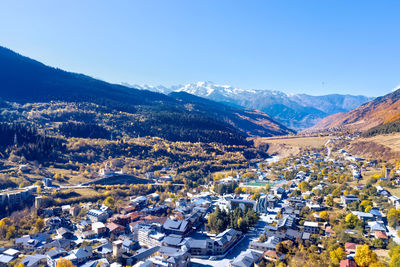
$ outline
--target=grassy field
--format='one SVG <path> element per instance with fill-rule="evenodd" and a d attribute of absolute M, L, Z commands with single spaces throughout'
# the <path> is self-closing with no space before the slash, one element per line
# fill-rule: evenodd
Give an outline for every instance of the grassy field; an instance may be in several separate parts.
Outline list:
<path fill-rule="evenodd" d="M 400 158 L 400 133 L 393 133 L 395 134 L 381 135 L 375 136 L 367 138 L 359 138 L 351 142 L 348 148 L 350 153 L 366 158 L 377 159 L 381 159 L 387 161 L 393 161 Z"/>
<path fill-rule="evenodd" d="M 251 182 L 247 183 L 244 183 L 243 186 L 256 187 L 265 187 L 268 183 L 268 185 L 272 186 L 273 184 L 269 182 Z"/>
<path fill-rule="evenodd" d="M 0 247 L 9 247 L 14 245 L 14 240 L 10 239 L 8 240 L 0 240 Z"/>
<path fill-rule="evenodd" d="M 400 187 L 392 188 L 385 187 L 391 194 L 395 196 L 400 197 Z"/>
<path fill-rule="evenodd" d="M 52 173 L 57 173 L 61 174 L 65 177 L 65 181 L 64 183 L 72 185 L 77 184 L 91 180 L 82 175 L 82 173 L 78 171 L 74 171 L 63 169 L 51 167 L 49 167 L 48 170 Z M 56 184 L 60 184 L 59 182 L 55 181 Z"/>
<path fill-rule="evenodd" d="M 91 188 L 76 188 L 72 189 L 66 189 L 58 191 L 61 192 L 66 195 L 72 195 L 84 197 L 96 196 L 100 195 L 97 191 Z"/>
<path fill-rule="evenodd" d="M 277 137 L 259 138 L 255 140 L 255 145 L 259 146 L 267 144 L 269 147 L 267 152 L 271 154 L 277 155 L 283 157 L 299 154 L 300 149 L 309 148 L 321 148 L 328 140 L 333 137 L 327 136 L 284 136 L 282 137 Z"/>
<path fill-rule="evenodd" d="M 361 138 L 358 140 L 363 141 L 369 141 L 389 147 L 394 151 L 396 152 L 400 152 L 400 133 L 393 133 L 395 134 L 382 135 L 366 138 Z"/>
<path fill-rule="evenodd" d="M 102 194 L 91 188 L 75 188 L 71 189 L 64 189 L 58 190 L 55 196 L 56 197 L 54 205 L 58 206 L 67 204 L 83 202 L 92 201 L 96 201 L 103 198 Z"/>

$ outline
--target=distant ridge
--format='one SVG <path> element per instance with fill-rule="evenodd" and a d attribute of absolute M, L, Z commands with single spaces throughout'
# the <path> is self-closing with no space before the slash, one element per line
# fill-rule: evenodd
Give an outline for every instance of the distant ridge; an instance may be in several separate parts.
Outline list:
<path fill-rule="evenodd" d="M 173 92 L 184 92 L 216 101 L 236 107 L 242 107 L 259 110 L 266 113 L 287 127 L 299 130 L 310 127 L 329 115 L 340 112 L 347 112 L 372 99 L 364 96 L 358 96 L 334 94 L 319 96 L 313 96 L 305 94 L 287 94 L 279 91 L 247 89 L 239 88 L 227 85 L 220 85 L 207 81 L 167 87 L 163 86 L 135 85 L 131 87 L 159 92 L 166 94 Z"/>
<path fill-rule="evenodd" d="M 377 127 L 391 123 L 400 119 L 400 89 L 398 89 L 393 92 L 383 96 L 379 97 L 352 110 L 350 112 L 334 114 L 322 120 L 317 124 L 309 129 L 307 130 L 314 131 L 333 129 L 342 129 L 365 132 L 375 127 Z"/>

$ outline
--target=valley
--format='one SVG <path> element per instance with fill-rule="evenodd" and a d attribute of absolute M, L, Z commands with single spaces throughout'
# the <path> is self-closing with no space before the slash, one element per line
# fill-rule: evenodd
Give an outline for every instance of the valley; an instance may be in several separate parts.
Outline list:
<path fill-rule="evenodd" d="M 269 91 L 252 91 L 206 83 L 198 83 L 172 89 L 135 88 L 107 83 L 93 78 L 52 68 L 0 47 L 0 81 L 15 92 L 0 91 L 0 230 L 0 243 L 7 248 L 0 252 L 0 262 L 9 265 L 47 260 L 54 267 L 65 262 L 71 266 L 106 266 L 110 263 L 140 266 L 166 266 L 167 262 L 173 262 L 172 266 L 246 266 L 247 262 L 261 266 L 338 266 L 346 261 L 362 266 L 364 258 L 377 266 L 396 266 L 392 263 L 400 258 L 400 238 L 397 231 L 400 225 L 400 130 L 396 111 L 398 91 L 372 100 L 361 96 L 331 95 L 316 97 L 305 95 L 291 95 Z M 47 249 L 47 243 L 57 246 L 54 253 Z M 17 68 L 24 79 L 16 77 Z M 261 105 L 254 105 L 255 98 Z"/>
<path fill-rule="evenodd" d="M 210 0 L 192 1 L 138 0 L 54 1 L 44 0 L 26 1 L 2 0 L 0 11 L 0 267 L 400 267 L 400 63 L 399 43 L 400 37 L 400 1 L 220 1 Z"/>

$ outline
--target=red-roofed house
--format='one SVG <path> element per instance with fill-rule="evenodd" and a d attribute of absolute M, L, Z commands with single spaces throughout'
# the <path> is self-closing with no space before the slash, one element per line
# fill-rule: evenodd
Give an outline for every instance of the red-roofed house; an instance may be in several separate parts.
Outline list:
<path fill-rule="evenodd" d="M 355 260 L 348 259 L 344 259 L 346 260 L 342 260 L 340 263 L 339 267 L 357 267 L 357 264 L 353 261 Z"/>
<path fill-rule="evenodd" d="M 135 208 L 130 206 L 126 208 L 121 211 L 122 214 L 127 214 L 132 212 L 135 211 Z"/>
<path fill-rule="evenodd" d="M 136 212 L 131 212 L 133 213 L 129 213 L 131 223 L 132 222 L 139 220 L 141 216 L 140 214 Z"/>
<path fill-rule="evenodd" d="M 264 253 L 264 257 L 268 260 L 276 261 L 277 260 L 283 260 L 285 258 L 285 254 L 283 254 L 279 252 L 277 252 L 273 250 L 269 250 Z"/>
<path fill-rule="evenodd" d="M 155 223 L 164 224 L 168 218 L 166 217 L 161 217 L 149 215 L 146 216 L 141 218 L 143 220 L 147 223 Z"/>
<path fill-rule="evenodd" d="M 126 225 L 131 222 L 131 217 L 129 215 L 115 214 L 110 218 L 106 220 L 110 223 L 113 223 L 121 225 Z"/>
<path fill-rule="evenodd" d="M 327 226 L 325 229 L 325 232 L 326 236 L 333 236 L 333 237 L 337 235 L 335 233 L 331 226 Z"/>
<path fill-rule="evenodd" d="M 111 235 L 112 234 L 116 235 L 121 234 L 125 232 L 125 227 L 121 225 L 111 222 L 112 223 L 107 223 L 106 226 L 108 229 Z"/>
<path fill-rule="evenodd" d="M 356 252 L 356 246 L 357 248 L 358 244 L 348 242 L 346 243 L 345 244 L 345 250 L 347 254 L 354 253 Z"/>
<path fill-rule="evenodd" d="M 375 231 L 375 238 L 382 239 L 384 241 L 388 241 L 388 237 L 386 233 L 382 231 Z"/>

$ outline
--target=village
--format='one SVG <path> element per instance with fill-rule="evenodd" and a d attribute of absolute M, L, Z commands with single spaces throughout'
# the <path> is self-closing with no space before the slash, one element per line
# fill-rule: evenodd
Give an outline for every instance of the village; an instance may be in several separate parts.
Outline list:
<path fill-rule="evenodd" d="M 382 266 L 387 263 L 389 249 L 395 249 L 400 242 L 396 228 L 400 223 L 400 198 L 391 194 L 389 189 L 398 186 L 400 169 L 396 166 L 392 168 L 375 160 L 368 160 L 351 155 L 335 144 L 339 139 L 332 138 L 322 149 L 306 150 L 298 155 L 282 159 L 277 158 L 263 159 L 243 171 L 233 170 L 215 175 L 213 180 L 199 189 L 189 189 L 176 186 L 179 196 L 174 198 L 160 198 L 160 190 L 150 194 L 138 194 L 127 197 L 124 206 L 119 206 L 111 196 L 102 201 L 44 207 L 41 196 L 54 189 L 51 178 L 43 179 L 42 184 L 29 186 L 16 192 L 0 192 L 0 201 L 2 205 L 16 206 L 28 198 L 34 198 L 33 208 L 38 217 L 34 226 L 37 232 L 13 238 L 13 245 L 0 247 L 0 266 L 85 266 L 158 266 L 182 267 L 189 266 L 292 266 L 297 263 L 307 263 L 311 266 L 369 266 L 360 264 L 363 260 L 374 261 Z M 165 168 L 156 174 L 147 172 L 147 177 L 155 182 L 150 186 L 159 186 L 172 181 L 172 173 Z M 0 222 L 0 228 L 8 234 L 10 227 L 5 216 Z M 112 177 L 114 171 L 107 165 L 98 175 Z"/>

